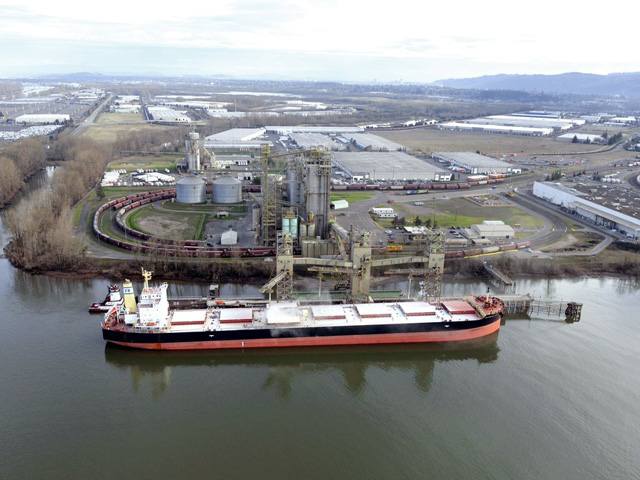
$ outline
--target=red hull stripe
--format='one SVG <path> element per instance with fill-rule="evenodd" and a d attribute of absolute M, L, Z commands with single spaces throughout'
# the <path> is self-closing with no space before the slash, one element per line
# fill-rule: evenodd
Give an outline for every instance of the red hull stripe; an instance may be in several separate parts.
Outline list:
<path fill-rule="evenodd" d="M 107 340 L 115 344 L 135 348 L 159 350 L 184 350 L 262 348 L 309 346 L 353 345 L 374 344 L 415 343 L 461 341 L 479 338 L 495 332 L 500 328 L 500 318 L 486 326 L 471 329 L 434 332 L 402 333 L 396 333 L 372 335 L 352 335 L 321 337 L 300 337 L 245 340 L 215 341 L 187 342 L 155 343 L 138 343 Z"/>

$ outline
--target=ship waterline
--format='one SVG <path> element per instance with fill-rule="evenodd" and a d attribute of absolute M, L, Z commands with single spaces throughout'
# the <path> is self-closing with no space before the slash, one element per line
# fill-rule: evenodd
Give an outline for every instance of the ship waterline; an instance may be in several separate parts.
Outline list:
<path fill-rule="evenodd" d="M 149 286 L 150 273 L 146 272 L 144 288 L 137 303 L 129 281 L 124 283 L 125 301 L 123 305 L 113 307 L 105 316 L 103 326 L 103 340 L 126 347 L 161 350 L 269 348 L 280 347 L 441 342 L 464 341 L 488 335 L 498 330 L 504 305 L 498 298 L 487 296 L 471 296 L 460 299 L 431 303 L 424 301 L 411 301 L 391 303 L 369 303 L 334 305 L 302 305 L 296 302 L 274 302 L 265 306 L 219 307 L 178 311 L 169 309 L 166 293 L 168 284 Z"/>

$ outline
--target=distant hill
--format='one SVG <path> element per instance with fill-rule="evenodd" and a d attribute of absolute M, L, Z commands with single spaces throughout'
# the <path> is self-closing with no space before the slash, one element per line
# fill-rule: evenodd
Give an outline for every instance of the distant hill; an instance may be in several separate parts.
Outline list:
<path fill-rule="evenodd" d="M 514 90 L 533 91 L 566 94 L 579 94 L 609 96 L 623 96 L 631 98 L 640 98 L 640 73 L 619 73 L 604 75 L 577 73 L 566 73 L 555 75 L 511 75 L 503 74 L 464 79 L 444 79 L 432 83 L 438 85 L 455 88 L 494 90 Z"/>

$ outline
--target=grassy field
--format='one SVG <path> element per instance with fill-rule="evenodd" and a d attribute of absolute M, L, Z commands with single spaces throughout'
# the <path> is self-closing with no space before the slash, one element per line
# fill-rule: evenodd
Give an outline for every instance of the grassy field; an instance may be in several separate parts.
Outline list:
<path fill-rule="evenodd" d="M 369 200 L 373 198 L 375 194 L 372 194 L 356 192 L 354 193 L 336 193 L 331 195 L 330 200 L 333 201 L 342 200 L 346 200 L 350 203 L 352 203 L 365 200 Z"/>
<path fill-rule="evenodd" d="M 91 139 L 98 142 L 113 142 L 117 140 L 119 135 L 122 135 L 137 131 L 148 131 L 154 129 L 156 132 L 158 129 L 167 130 L 173 129 L 172 127 L 168 127 L 141 123 L 139 124 L 106 124 L 102 125 L 98 124 L 92 125 L 87 131 L 82 134 L 83 137 Z"/>
<path fill-rule="evenodd" d="M 544 222 L 537 217 L 529 214 L 514 206 L 484 206 L 478 205 L 464 198 L 457 198 L 455 199 L 443 200 L 439 201 L 432 207 L 436 209 L 436 219 L 441 226 L 458 225 L 468 227 L 472 224 L 476 223 L 480 223 L 484 220 L 500 220 L 507 224 L 512 226 L 518 224 L 524 228 L 543 228 Z"/>
<path fill-rule="evenodd" d="M 178 211 L 183 211 L 198 212 L 214 214 L 220 211 L 224 211 L 230 213 L 247 213 L 247 207 L 245 204 L 231 205 L 224 205 L 218 204 L 214 205 L 196 204 L 184 204 L 176 202 L 166 201 L 163 204 L 163 208 L 167 210 Z"/>
<path fill-rule="evenodd" d="M 545 224 L 538 218 L 512 206 L 482 206 L 463 198 L 453 199 L 430 201 L 421 208 L 418 214 L 423 221 L 428 218 L 436 220 L 437 224 L 443 227 L 456 226 L 470 227 L 471 225 L 480 223 L 484 220 L 500 220 L 511 226 L 518 224 L 523 228 L 542 228 Z M 413 220 L 416 214 L 411 214 L 406 220 Z"/>
<path fill-rule="evenodd" d="M 144 116 L 140 113 L 101 113 L 96 123 L 100 125 L 124 124 L 128 123 L 137 122 L 144 122 Z"/>
<path fill-rule="evenodd" d="M 439 130 L 432 127 L 419 129 L 375 132 L 380 136 L 409 147 L 413 151 L 429 154 L 434 151 L 478 151 L 486 155 L 499 156 L 514 153 L 519 156 L 554 154 L 573 152 L 591 152 L 599 150 L 601 146 L 597 145 L 575 144 L 556 141 L 554 137 L 533 137 L 503 134 L 493 134 Z M 572 130 L 572 132 L 599 133 L 606 131 L 610 134 L 620 132 L 627 137 L 635 130 L 628 128 L 614 128 L 612 132 L 609 128 L 589 126 L 582 129 Z M 629 157 L 630 153 L 623 151 L 614 151 L 607 153 L 589 155 L 590 161 L 611 161 Z"/>
<path fill-rule="evenodd" d="M 198 234 L 202 229 L 201 225 L 204 225 L 207 215 L 198 213 L 191 214 L 187 213 L 181 213 L 169 214 L 165 212 L 161 212 L 152 207 L 146 207 L 137 209 L 127 216 L 126 221 L 127 225 L 134 229 L 157 236 L 167 238 L 178 240 L 182 240 L 199 239 Z"/>
<path fill-rule="evenodd" d="M 145 169 L 156 169 L 161 173 L 165 173 L 165 169 L 169 169 L 171 172 L 175 172 L 176 166 L 176 161 L 182 159 L 182 156 L 172 155 L 136 155 L 122 158 L 112 162 L 108 166 L 108 170 L 117 170 L 124 169 L 128 172 L 134 171 L 140 168 Z"/>

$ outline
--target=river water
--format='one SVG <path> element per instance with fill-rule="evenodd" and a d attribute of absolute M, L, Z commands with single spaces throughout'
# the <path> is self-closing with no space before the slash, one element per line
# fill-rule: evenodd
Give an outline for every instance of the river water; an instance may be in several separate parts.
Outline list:
<path fill-rule="evenodd" d="M 478 342 L 445 346 L 424 345 L 223 352 L 140 352 L 104 346 L 97 316 L 88 315 L 87 306 L 105 295 L 107 280 L 64 280 L 24 274 L 0 258 L 0 407 L 0 477 L 10 479 L 79 478 L 370 479 L 640 479 L 640 341 L 639 290 L 637 282 L 618 279 L 520 280 L 517 291 L 584 302 L 582 321 L 570 325 L 557 318 L 509 318 L 497 334 Z M 483 282 L 445 284 L 445 295 L 486 291 Z M 171 296 L 206 293 L 206 285 L 172 285 Z M 254 286 L 224 286 L 223 295 L 255 295 Z"/>

